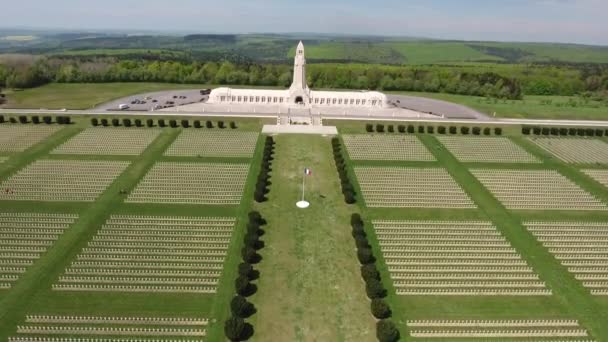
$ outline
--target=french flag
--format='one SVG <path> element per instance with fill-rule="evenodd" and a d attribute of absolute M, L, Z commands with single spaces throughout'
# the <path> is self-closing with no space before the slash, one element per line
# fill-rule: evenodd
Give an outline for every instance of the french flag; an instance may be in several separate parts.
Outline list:
<path fill-rule="evenodd" d="M 311 169 L 307 168 L 304 169 L 304 174 L 307 175 L 312 175 L 312 173 Z"/>

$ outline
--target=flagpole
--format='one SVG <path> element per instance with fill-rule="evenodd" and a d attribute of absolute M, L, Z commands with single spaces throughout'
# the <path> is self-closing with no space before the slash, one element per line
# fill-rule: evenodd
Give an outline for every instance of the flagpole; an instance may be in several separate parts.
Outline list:
<path fill-rule="evenodd" d="M 306 173 L 305 171 L 303 175 L 302 188 L 302 201 L 304 201 L 305 195 L 305 183 Z"/>

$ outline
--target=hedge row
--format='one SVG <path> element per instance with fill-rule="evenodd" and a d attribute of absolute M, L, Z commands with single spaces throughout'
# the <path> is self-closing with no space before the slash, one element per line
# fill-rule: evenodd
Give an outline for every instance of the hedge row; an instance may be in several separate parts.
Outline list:
<path fill-rule="evenodd" d="M 257 252 L 263 247 L 263 243 L 260 239 L 264 232 L 260 227 L 267 224 L 258 211 L 253 211 L 248 214 L 248 222 L 246 228 L 246 233 L 244 239 L 244 246 L 241 253 L 243 261 L 238 266 L 238 276 L 235 281 L 235 287 L 236 293 L 230 303 L 231 315 L 225 322 L 224 327 L 225 336 L 231 341 L 241 341 L 249 339 L 253 334 L 253 326 L 244 320 L 256 313 L 256 307 L 246 299 L 257 291 L 257 286 L 250 282 L 259 278 L 259 272 L 254 269 L 253 265 L 258 263 L 261 258 Z"/>
<path fill-rule="evenodd" d="M 542 135 L 546 136 L 550 135 L 555 136 L 587 136 L 591 137 L 595 136 L 600 137 L 604 136 L 608 136 L 608 129 L 581 128 L 571 127 L 549 127 L 527 126 L 523 126 L 522 129 L 522 134 L 527 135 Z"/>
<path fill-rule="evenodd" d="M 344 199 L 347 204 L 351 204 L 356 203 L 355 191 L 348 174 L 340 140 L 336 136 L 332 140 L 333 153 L 337 169 L 341 182 L 342 192 L 344 196 Z"/>
<path fill-rule="evenodd" d="M 375 133 L 393 133 L 397 131 L 399 133 L 408 133 L 412 134 L 416 133 L 423 134 L 425 133 L 432 134 L 438 133 L 443 135 L 448 134 L 454 135 L 459 133 L 463 135 L 484 135 L 488 136 L 493 134 L 498 136 L 502 135 L 502 127 L 497 127 L 493 128 L 487 127 L 484 128 L 475 126 L 474 127 L 462 126 L 459 128 L 456 126 L 430 126 L 398 125 L 396 131 L 394 125 L 387 125 L 385 130 L 385 124 L 366 124 L 366 131 L 369 133 L 377 132 Z"/>
<path fill-rule="evenodd" d="M 18 118 L 12 117 L 8 117 L 8 122 L 13 123 L 29 124 L 27 123 L 39 124 L 43 123 L 48 124 L 56 123 L 62 125 L 72 124 L 71 116 L 45 116 L 41 117 L 36 115 L 30 117 L 26 116 L 19 116 Z M 7 122 L 4 116 L 0 114 L 0 124 Z"/>
<path fill-rule="evenodd" d="M 383 287 L 380 274 L 375 265 L 375 259 L 364 228 L 364 223 L 359 214 L 352 214 L 351 219 L 352 234 L 355 240 L 357 251 L 357 256 L 361 266 L 361 275 L 366 285 L 366 291 L 367 295 L 371 301 L 371 311 L 373 316 L 378 319 L 376 335 L 379 341 L 384 342 L 391 342 L 399 340 L 399 332 L 394 323 L 388 319 L 392 313 L 389 306 L 383 299 L 386 295 L 387 290 Z"/>
<path fill-rule="evenodd" d="M 192 123 L 188 120 L 179 120 L 172 119 L 168 120 L 164 119 L 145 119 L 145 126 L 150 127 L 170 127 L 175 128 L 179 127 L 188 128 L 192 127 L 197 128 L 203 128 L 202 124 L 200 120 L 194 120 Z M 103 119 L 91 118 L 91 126 L 112 126 L 116 127 L 120 126 L 129 127 L 135 126 L 136 127 L 144 127 L 144 122 L 140 119 L 135 119 L 125 118 L 121 119 L 115 118 L 111 119 L 101 118 Z M 208 119 L 205 123 L 205 127 L 210 129 L 215 127 L 214 123 Z M 217 121 L 217 127 L 221 129 L 225 129 L 226 125 L 224 121 Z M 230 129 L 236 129 L 237 125 L 233 120 L 229 124 Z"/>
<path fill-rule="evenodd" d="M 262 162 L 256 185 L 256 189 L 254 193 L 254 198 L 256 202 L 260 203 L 266 201 L 266 195 L 269 191 L 269 185 L 271 166 L 273 159 L 274 148 L 275 143 L 272 137 L 266 137 L 265 145 L 264 149 Z"/>

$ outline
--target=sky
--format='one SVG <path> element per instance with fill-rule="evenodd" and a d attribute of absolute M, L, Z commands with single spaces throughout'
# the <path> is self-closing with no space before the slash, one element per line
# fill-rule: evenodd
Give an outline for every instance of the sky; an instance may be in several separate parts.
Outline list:
<path fill-rule="evenodd" d="M 69 29 L 74 30 L 150 30 L 163 32 L 214 33 L 284 33 L 299 32 L 407 36 L 462 40 L 561 42 L 608 45 L 608 0 L 432 0 L 420 1 L 398 0 L 206 0 L 25 0 L 2 0 L 0 8 L 0 26 L 4 28 L 16 27 Z"/>

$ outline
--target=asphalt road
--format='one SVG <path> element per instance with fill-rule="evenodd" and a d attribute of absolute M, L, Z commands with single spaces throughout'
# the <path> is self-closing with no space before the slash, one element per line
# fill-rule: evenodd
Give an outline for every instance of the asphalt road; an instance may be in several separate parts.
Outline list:
<path fill-rule="evenodd" d="M 427 98 L 403 95 L 387 95 L 389 102 L 393 103 L 395 106 L 420 112 L 442 116 L 442 114 L 445 118 L 458 119 L 484 119 L 486 120 L 490 118 L 487 115 L 465 106 L 445 101 Z"/>

